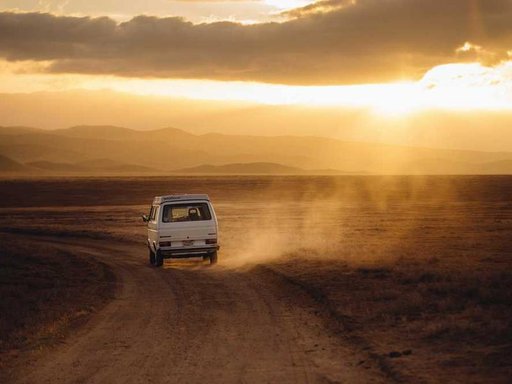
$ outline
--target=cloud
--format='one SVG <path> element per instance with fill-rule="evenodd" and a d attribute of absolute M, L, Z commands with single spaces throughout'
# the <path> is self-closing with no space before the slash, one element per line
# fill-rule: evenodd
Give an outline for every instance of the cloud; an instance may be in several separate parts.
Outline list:
<path fill-rule="evenodd" d="M 494 51 L 488 50 L 478 45 L 473 44 L 470 42 L 466 42 L 460 47 L 455 50 L 457 57 L 463 59 L 463 61 L 470 61 L 479 62 L 488 65 L 496 65 L 500 63 L 509 59 L 508 53 L 504 50 Z"/>
<path fill-rule="evenodd" d="M 283 12 L 283 15 L 294 18 L 302 17 L 314 14 L 326 13 L 341 9 L 349 6 L 356 5 L 356 0 L 320 0 L 308 5 Z"/>
<path fill-rule="evenodd" d="M 139 16 L 120 24 L 107 17 L 96 18 L 59 16 L 37 13 L 0 13 L 0 56 L 11 61 L 29 60 L 36 61 L 51 61 L 46 70 L 56 73 L 114 74 L 118 76 L 242 80 L 295 84 L 343 84 L 380 82 L 399 79 L 419 79 L 428 69 L 441 64 L 478 59 L 477 52 L 463 52 L 466 41 L 475 50 L 478 46 L 481 52 L 492 52 L 493 57 L 505 57 L 512 47 L 512 0 L 369 0 L 347 1 L 324 0 L 296 11 L 292 19 L 279 23 L 263 23 L 250 25 L 228 22 L 195 24 L 176 17 L 161 18 L 146 16 Z M 317 12 L 319 8 L 325 9 L 329 6 L 326 12 Z"/>

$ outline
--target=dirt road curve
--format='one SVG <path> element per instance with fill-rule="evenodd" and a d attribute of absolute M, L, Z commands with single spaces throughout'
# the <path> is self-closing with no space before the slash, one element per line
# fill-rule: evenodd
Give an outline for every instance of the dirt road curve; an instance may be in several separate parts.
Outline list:
<path fill-rule="evenodd" d="M 336 383 L 381 382 L 386 381 L 378 370 L 360 363 L 361 356 L 325 329 L 325 322 L 314 313 L 316 304 L 306 294 L 282 281 L 271 273 L 256 269 L 241 271 L 221 265 L 210 267 L 197 262 L 167 262 L 163 269 L 152 268 L 146 264 L 144 247 L 117 247 L 107 248 L 92 242 L 77 243 L 60 243 L 58 246 L 95 257 L 109 264 L 119 279 L 119 286 L 116 298 L 75 334 L 24 369 L 15 380 L 21 383 L 288 383 Z"/>

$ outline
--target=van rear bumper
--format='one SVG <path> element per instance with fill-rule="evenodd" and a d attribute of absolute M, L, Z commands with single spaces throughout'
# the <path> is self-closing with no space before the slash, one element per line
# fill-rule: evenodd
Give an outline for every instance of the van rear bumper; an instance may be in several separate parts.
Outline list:
<path fill-rule="evenodd" d="M 159 251 L 164 258 L 183 258 L 199 256 L 209 255 L 216 252 L 221 247 L 216 246 L 214 247 L 192 248 L 165 249 L 160 249 Z"/>

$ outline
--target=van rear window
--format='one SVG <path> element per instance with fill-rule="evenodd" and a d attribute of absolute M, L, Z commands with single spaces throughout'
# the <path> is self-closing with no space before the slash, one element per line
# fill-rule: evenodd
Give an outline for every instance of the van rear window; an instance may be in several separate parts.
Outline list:
<path fill-rule="evenodd" d="M 211 220 L 211 214 L 207 203 L 185 203 L 183 204 L 179 204 L 165 205 L 163 210 L 162 221 L 165 222 L 177 222 L 200 221 Z"/>

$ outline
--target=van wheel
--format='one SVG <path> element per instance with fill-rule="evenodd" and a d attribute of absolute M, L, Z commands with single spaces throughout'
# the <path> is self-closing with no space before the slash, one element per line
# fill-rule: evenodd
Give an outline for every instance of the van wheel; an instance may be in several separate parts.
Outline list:
<path fill-rule="evenodd" d="M 210 259 L 210 264 L 212 265 L 217 263 L 217 252 L 212 253 L 209 257 Z"/>
<path fill-rule="evenodd" d="M 149 262 L 151 265 L 155 265 L 155 253 L 151 250 L 149 250 Z"/>
<path fill-rule="evenodd" d="M 155 264 L 153 264 L 157 267 L 161 267 L 163 264 L 163 257 L 162 255 L 158 250 L 155 256 Z"/>

